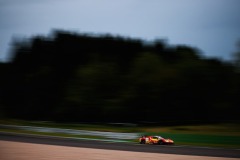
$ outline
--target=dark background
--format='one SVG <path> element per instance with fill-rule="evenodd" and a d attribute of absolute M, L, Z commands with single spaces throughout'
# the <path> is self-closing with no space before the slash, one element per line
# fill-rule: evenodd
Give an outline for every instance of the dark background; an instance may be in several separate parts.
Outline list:
<path fill-rule="evenodd" d="M 28 120 L 47 120 L 59 122 L 82 122 L 86 123 L 98 122 L 102 123 L 111 122 L 149 123 L 170 124 L 186 124 L 239 121 L 240 91 L 240 78 L 238 53 L 232 63 L 213 58 L 202 57 L 198 49 L 186 45 L 182 46 L 170 46 L 160 40 L 150 43 L 146 43 L 140 39 L 132 39 L 124 37 L 107 35 L 90 35 L 58 30 L 48 37 L 35 36 L 27 40 L 16 41 L 12 49 L 13 59 L 9 62 L 0 64 L 0 113 L 1 118 L 12 118 Z"/>

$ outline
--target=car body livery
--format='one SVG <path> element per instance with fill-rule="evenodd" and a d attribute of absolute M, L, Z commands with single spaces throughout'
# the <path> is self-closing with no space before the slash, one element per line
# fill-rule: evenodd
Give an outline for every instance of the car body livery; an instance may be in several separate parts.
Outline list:
<path fill-rule="evenodd" d="M 171 139 L 166 139 L 160 136 L 143 136 L 139 138 L 139 143 L 142 144 L 162 144 L 160 145 L 165 144 L 174 144 L 174 141 Z"/>

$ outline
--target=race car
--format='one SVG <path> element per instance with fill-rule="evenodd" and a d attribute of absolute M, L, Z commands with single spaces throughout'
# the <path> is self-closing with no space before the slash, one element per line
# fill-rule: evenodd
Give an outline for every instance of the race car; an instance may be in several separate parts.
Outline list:
<path fill-rule="evenodd" d="M 160 136 L 145 136 L 147 135 L 140 137 L 139 139 L 139 143 L 142 144 L 159 144 L 161 145 L 166 144 L 171 145 L 169 144 L 174 144 L 174 141 L 171 139 L 166 139 Z"/>

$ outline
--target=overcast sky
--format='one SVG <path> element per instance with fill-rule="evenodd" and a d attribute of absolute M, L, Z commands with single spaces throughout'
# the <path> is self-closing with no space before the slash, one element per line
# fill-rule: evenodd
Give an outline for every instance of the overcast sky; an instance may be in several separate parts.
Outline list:
<path fill-rule="evenodd" d="M 52 29 L 61 29 L 80 32 L 78 33 L 88 33 L 103 34 L 108 33 L 136 38 L 140 38 L 144 40 L 165 39 L 170 45 L 185 44 L 195 47 L 201 50 L 203 55 L 211 56 L 215 56 L 220 58 L 229 59 L 231 53 L 237 50 L 236 43 L 240 38 L 240 0 L 0 0 L 0 59 L 5 59 L 8 52 L 11 46 L 11 41 L 13 37 L 28 37 L 39 34 L 48 35 Z"/>

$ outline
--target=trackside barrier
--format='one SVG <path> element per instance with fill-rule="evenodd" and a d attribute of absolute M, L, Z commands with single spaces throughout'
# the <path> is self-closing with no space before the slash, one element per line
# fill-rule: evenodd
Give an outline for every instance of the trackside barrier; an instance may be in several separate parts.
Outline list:
<path fill-rule="evenodd" d="M 139 136 L 138 135 L 137 133 L 128 133 L 112 132 L 94 131 L 81 130 L 71 129 L 62 129 L 58 128 L 42 127 L 26 126 L 8 125 L 0 125 L 0 128 L 11 129 L 16 129 L 28 131 L 42 132 L 51 133 L 61 133 L 75 135 L 84 135 L 95 136 L 99 136 L 111 139 L 135 139 Z"/>

